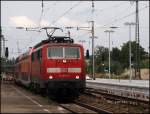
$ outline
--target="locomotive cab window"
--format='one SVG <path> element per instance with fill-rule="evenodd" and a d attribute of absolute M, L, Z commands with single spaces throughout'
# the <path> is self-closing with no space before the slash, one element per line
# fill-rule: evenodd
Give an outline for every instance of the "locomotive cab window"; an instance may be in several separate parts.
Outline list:
<path fill-rule="evenodd" d="M 48 58 L 63 58 L 63 48 L 61 47 L 52 47 L 48 48 Z"/>
<path fill-rule="evenodd" d="M 65 58 L 68 59 L 75 59 L 80 58 L 80 51 L 79 47 L 50 47 L 49 46 L 48 51 L 47 55 L 48 53 L 48 58 L 57 59 Z"/>
<path fill-rule="evenodd" d="M 65 58 L 79 58 L 79 48 L 77 47 L 66 47 L 65 50 Z"/>
<path fill-rule="evenodd" d="M 37 59 L 40 60 L 41 60 L 42 56 L 41 49 L 37 51 Z"/>

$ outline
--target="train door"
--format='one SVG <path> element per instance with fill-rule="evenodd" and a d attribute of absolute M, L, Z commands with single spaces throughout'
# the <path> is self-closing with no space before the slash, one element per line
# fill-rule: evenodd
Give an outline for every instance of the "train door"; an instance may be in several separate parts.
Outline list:
<path fill-rule="evenodd" d="M 42 73 L 41 67 L 42 61 L 42 53 L 41 49 L 38 50 L 32 53 L 32 60 L 31 58 L 32 62 L 31 66 L 32 68 L 31 67 L 32 72 L 31 74 L 32 76 L 32 81 L 36 82 L 36 83 L 40 80 Z"/>

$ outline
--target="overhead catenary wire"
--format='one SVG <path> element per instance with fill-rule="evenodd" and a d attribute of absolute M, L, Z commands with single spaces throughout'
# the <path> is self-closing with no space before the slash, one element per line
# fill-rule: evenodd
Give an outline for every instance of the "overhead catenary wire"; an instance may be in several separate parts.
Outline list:
<path fill-rule="evenodd" d="M 119 20 L 119 18 L 118 18 L 113 21 L 115 22 L 112 22 L 113 23 L 119 22 L 120 21 L 124 19 Z M 126 17 L 124 18 L 126 18 L 130 16 L 132 15 L 130 15 Z M 134 14 L 133 12 L 132 16 Z M 98 28 L 100 28 L 99 26 Z M 88 34 L 87 32 L 86 34 Z M 120 16 L 120 18 L 121 18 L 121 17 Z M 122 16 L 122 18 L 123 18 L 123 17 Z M 106 27 L 106 26 L 105 25 L 105 27 Z M 96 26 L 96 28 L 97 28 L 97 27 Z M 102 28 L 102 27 L 101 26 L 101 28 Z M 111 22 L 110 23 L 111 24 Z"/>
<path fill-rule="evenodd" d="M 112 8 L 116 8 L 121 6 L 125 4 L 124 2 L 122 3 L 121 1 L 121 3 L 113 5 L 114 6 L 104 8 L 102 9 L 96 9 L 94 10 L 95 12 L 96 15 L 98 12 L 102 13 L 102 12 L 111 10 Z M 86 18 L 89 19 L 90 15 Z"/>
<path fill-rule="evenodd" d="M 114 6 L 104 8 L 99 10 L 96 10 L 96 12 L 101 12 L 113 9 L 113 8 L 117 8 L 127 3 L 122 2 L 124 3 L 122 3 L 121 1 L 121 3 L 113 5 Z"/>
<path fill-rule="evenodd" d="M 50 8 L 45 9 L 45 15 L 49 10 L 53 7 L 48 7 Z M 57 1 L 53 3 L 52 6 L 55 6 L 58 1 Z"/>
<path fill-rule="evenodd" d="M 124 3 L 122 3 L 121 1 L 121 3 L 113 5 L 113 6 L 105 8 L 98 10 L 94 8 L 93 10 L 92 8 L 92 12 L 91 12 L 93 16 L 93 11 L 98 12 L 106 11 L 107 10 L 111 10 L 112 8 L 116 8 L 121 6 L 127 3 L 122 2 Z M 83 36 L 87 35 L 89 33 L 85 33 L 80 36 L 80 37 Z M 105 27 L 99 27 L 102 28 L 108 28 L 104 26 Z M 97 28 L 96 26 L 95 28 Z M 89 18 L 89 17 L 88 16 L 88 18 Z M 78 35 L 78 37 L 79 37 L 79 36 Z"/>
<path fill-rule="evenodd" d="M 73 9 L 78 6 L 81 2 L 80 0 L 77 4 L 75 4 L 64 13 L 56 19 L 57 20 L 52 21 L 51 25 L 54 24 L 60 19 L 67 14 Z"/>
<path fill-rule="evenodd" d="M 97 27 L 95 27 L 95 29 L 98 29 L 98 28 L 107 28 L 107 26 L 115 23 L 124 20 L 125 18 L 129 17 L 135 14 L 135 11 L 130 13 L 122 17 L 119 17 L 120 18 L 114 19 L 113 21 L 110 22 L 101 26 L 97 26 Z M 144 9 L 148 8 L 149 6 L 146 5 L 146 6 L 140 9 L 139 9 L 139 11 L 145 10 Z M 82 35 L 80 37 L 82 36 L 82 37 L 88 34 L 88 33 L 85 33 Z M 121 27 L 119 27 L 120 29 Z M 124 28 L 123 26 L 122 28 Z M 79 36 L 78 37 L 79 37 Z"/>
<path fill-rule="evenodd" d="M 131 16 L 135 14 L 135 11 L 131 13 L 122 17 L 115 19 L 112 21 L 100 27 L 105 27 L 106 26 L 117 22 L 125 19 L 126 18 Z M 141 11 L 149 7 L 150 6 L 146 6 L 140 9 L 138 10 Z"/>

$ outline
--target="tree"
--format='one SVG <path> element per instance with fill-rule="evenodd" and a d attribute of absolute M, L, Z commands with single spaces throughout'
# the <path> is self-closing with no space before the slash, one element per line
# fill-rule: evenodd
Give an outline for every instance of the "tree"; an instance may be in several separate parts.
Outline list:
<path fill-rule="evenodd" d="M 119 61 L 120 63 L 120 55 L 121 51 L 116 47 L 114 48 L 112 48 L 111 55 L 111 59 L 115 61 Z"/>
<path fill-rule="evenodd" d="M 111 73 L 117 74 L 118 75 L 122 73 L 123 72 L 123 68 L 120 62 L 118 61 L 112 61 L 111 64 L 112 62 L 111 67 Z"/>
<path fill-rule="evenodd" d="M 120 50 L 116 47 L 114 48 L 112 48 L 111 55 L 111 72 L 115 74 L 119 74 L 123 72 L 123 67 L 120 60 L 121 54 L 121 50 Z"/>
<path fill-rule="evenodd" d="M 123 65 L 124 68 L 128 68 L 129 66 L 129 42 L 125 43 L 124 43 L 121 49 L 120 60 Z M 136 48 L 136 42 L 134 41 L 132 42 L 131 43 L 131 47 L 132 59 L 132 63 L 136 64 L 135 63 L 136 57 L 136 50 L 135 52 Z M 144 61 L 145 55 L 148 53 L 143 50 L 145 49 L 140 46 L 139 50 L 140 48 L 140 58 L 141 62 L 143 59 Z"/>
<path fill-rule="evenodd" d="M 106 48 L 102 46 L 98 46 L 96 47 L 95 56 L 95 66 L 96 72 L 104 72 L 104 65 L 103 65 L 105 61 L 108 61 L 108 48 Z"/>
<path fill-rule="evenodd" d="M 1 72 L 14 72 L 14 68 L 15 60 L 14 58 L 11 59 L 1 58 Z"/>

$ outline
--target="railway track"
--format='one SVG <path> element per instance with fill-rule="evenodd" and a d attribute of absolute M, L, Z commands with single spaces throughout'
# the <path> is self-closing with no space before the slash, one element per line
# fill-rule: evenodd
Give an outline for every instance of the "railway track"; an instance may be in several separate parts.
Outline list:
<path fill-rule="evenodd" d="M 104 114 L 103 113 L 107 114 L 111 114 L 113 113 L 107 110 L 104 110 L 104 109 L 93 106 L 92 106 L 88 104 L 77 101 L 74 102 L 79 105 L 94 111 L 100 113 Z"/>
<path fill-rule="evenodd" d="M 88 104 L 77 101 L 72 102 L 74 103 L 60 104 L 58 105 L 70 112 L 73 113 L 77 114 L 82 113 L 87 113 L 92 114 L 90 113 L 97 114 L 95 113 L 101 114 L 105 114 L 103 113 L 108 114 L 112 114 L 112 112 L 106 110 L 93 106 L 92 106 Z"/>
<path fill-rule="evenodd" d="M 122 96 L 110 93 L 106 92 L 108 91 L 97 89 L 99 90 L 91 88 L 86 88 L 85 94 L 90 95 L 96 97 L 102 97 L 109 100 L 116 101 L 116 102 L 123 101 L 122 103 L 127 103 L 124 101 L 129 101 L 131 104 L 136 105 L 139 103 L 149 104 L 149 101 L 142 100 L 129 97 Z"/>
<path fill-rule="evenodd" d="M 66 104 L 59 104 L 59 106 L 67 110 L 68 112 L 69 110 L 69 113 L 79 114 L 80 113 L 97 113 L 93 111 L 83 107 L 74 103 L 66 103 L 68 104 L 64 103 Z"/>
<path fill-rule="evenodd" d="M 79 101 L 83 103 L 86 103 L 98 108 L 100 107 L 100 109 L 105 111 L 109 113 L 149 113 L 149 102 L 145 101 L 139 101 L 141 100 L 127 98 L 123 96 L 123 97 L 111 94 L 105 93 L 105 91 L 96 90 L 90 89 L 86 89 L 86 91 L 80 96 Z"/>

